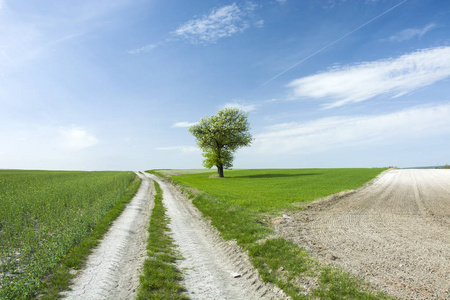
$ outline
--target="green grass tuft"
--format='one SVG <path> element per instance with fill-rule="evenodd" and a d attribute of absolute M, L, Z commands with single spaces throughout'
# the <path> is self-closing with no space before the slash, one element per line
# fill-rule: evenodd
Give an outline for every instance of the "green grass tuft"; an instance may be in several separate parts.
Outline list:
<path fill-rule="evenodd" d="M 278 286 L 282 289 L 294 299 L 304 299 L 302 294 L 303 290 L 296 284 L 296 280 L 311 272 L 310 270 L 314 268 L 316 264 L 308 255 L 308 253 L 291 242 L 281 238 L 269 239 L 261 244 L 257 243 L 250 246 L 249 251 L 249 256 L 251 257 L 253 265 L 258 269 L 263 281 L 272 283 Z"/>
<path fill-rule="evenodd" d="M 240 245 L 249 245 L 267 236 L 271 231 L 268 227 L 263 226 L 259 223 L 257 214 L 245 207 L 224 201 L 222 199 L 206 193 L 200 193 L 193 201 L 194 205 L 198 207 L 203 214 L 211 219 L 212 225 L 218 228 L 224 238 L 228 240 L 232 239 L 236 239 Z"/>
<path fill-rule="evenodd" d="M 323 299 L 337 300 L 342 299 L 356 299 L 367 300 L 384 299 L 388 297 L 380 293 L 373 293 L 368 290 L 369 288 L 362 280 L 352 277 L 347 273 L 341 270 L 329 267 L 324 267 L 319 275 L 320 285 L 313 293 L 314 296 Z"/>
<path fill-rule="evenodd" d="M 137 300 L 150 299 L 188 299 L 188 297 L 180 294 L 186 290 L 180 283 L 183 279 L 180 271 L 175 264 L 181 257 L 177 250 L 170 233 L 170 229 L 168 226 L 170 220 L 166 215 L 166 209 L 162 202 L 163 197 L 161 188 L 157 182 L 154 182 L 156 191 L 155 202 L 150 221 L 148 244 L 147 248 L 149 258 L 145 261 L 144 266 L 143 273 L 140 278 L 140 284 Z"/>

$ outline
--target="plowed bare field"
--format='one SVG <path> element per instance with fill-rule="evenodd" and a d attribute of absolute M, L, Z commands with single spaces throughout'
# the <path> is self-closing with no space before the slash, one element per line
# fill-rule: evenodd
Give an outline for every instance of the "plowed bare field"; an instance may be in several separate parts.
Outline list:
<path fill-rule="evenodd" d="M 364 187 L 344 196 L 327 198 L 318 201 L 302 212 L 284 216 L 281 220 L 277 220 L 274 225 L 278 233 L 305 248 L 321 261 L 338 265 L 353 274 L 377 286 L 382 290 L 394 296 L 405 299 L 450 299 L 450 170 L 418 170 L 389 170 Z"/>

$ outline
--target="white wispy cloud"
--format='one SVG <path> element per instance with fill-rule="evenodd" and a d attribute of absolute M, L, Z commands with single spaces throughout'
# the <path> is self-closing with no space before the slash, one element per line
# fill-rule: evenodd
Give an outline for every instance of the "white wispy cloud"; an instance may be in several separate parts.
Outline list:
<path fill-rule="evenodd" d="M 183 121 L 185 122 L 178 122 L 172 125 L 172 127 L 188 127 L 198 124 L 198 122 L 189 122 Z"/>
<path fill-rule="evenodd" d="M 170 41 L 172 40 L 168 39 L 167 40 L 161 41 L 151 44 L 138 48 L 130 50 L 127 51 L 128 54 L 136 54 L 144 52 L 148 52 L 156 48 L 165 44 Z"/>
<path fill-rule="evenodd" d="M 175 30 L 170 33 L 171 37 L 148 45 L 127 51 L 128 54 L 137 54 L 151 51 L 152 50 L 168 43 L 183 40 L 187 41 L 193 44 L 200 44 L 215 43 L 218 39 L 229 37 L 241 33 L 252 26 L 259 28 L 264 27 L 264 20 L 252 21 L 253 12 L 258 6 L 252 2 L 246 2 L 242 4 L 233 3 L 233 4 L 220 7 L 211 10 L 209 14 L 206 14 L 188 21 L 180 26 Z"/>
<path fill-rule="evenodd" d="M 240 104 L 236 102 L 232 102 L 234 103 L 227 103 L 222 106 L 221 105 L 221 109 L 226 108 L 236 108 L 245 112 L 248 112 L 256 110 L 257 106 L 255 105 L 249 104 L 251 105 Z"/>
<path fill-rule="evenodd" d="M 171 146 L 169 147 L 161 147 L 157 148 L 157 150 L 164 151 L 177 151 L 185 153 L 200 153 L 200 149 L 198 147 L 194 146 Z"/>
<path fill-rule="evenodd" d="M 421 140 L 419 138 L 439 135 L 450 132 L 450 103 L 431 106 L 420 106 L 392 113 L 368 116 L 345 116 L 324 118 L 312 121 L 277 124 L 269 127 L 263 132 L 254 136 L 255 140 L 252 145 L 251 151 L 255 151 L 260 153 L 273 154 L 293 153 L 298 154 L 313 153 L 331 149 L 364 144 L 394 143 L 408 139 Z"/>
<path fill-rule="evenodd" d="M 254 23 L 255 27 L 260 28 L 264 27 L 264 20 L 260 19 L 262 20 L 259 20 Z"/>
<path fill-rule="evenodd" d="M 370 62 L 364 62 L 359 64 L 334 68 L 328 71 L 294 80 L 287 85 L 292 91 L 292 98 L 309 98 L 322 99 L 326 101 L 333 100 L 324 105 L 325 109 L 363 101 L 381 95 L 392 97 L 397 97 L 450 77 L 450 47 L 440 47 L 421 50 L 395 58 Z"/>
<path fill-rule="evenodd" d="M 91 147 L 99 143 L 98 139 L 94 136 L 86 131 L 85 129 L 77 127 L 71 127 L 69 128 L 65 127 L 61 127 L 58 129 L 61 141 L 61 145 L 65 148 L 71 150 L 80 150 Z"/>
<path fill-rule="evenodd" d="M 208 14 L 189 21 L 177 28 L 177 29 L 171 33 L 176 36 L 187 40 L 193 43 L 213 43 L 222 38 L 229 37 L 242 32 L 249 28 L 251 24 L 249 17 L 251 12 L 255 10 L 256 5 L 250 2 L 248 2 L 242 5 L 239 5 L 235 3 L 214 9 Z"/>
<path fill-rule="evenodd" d="M 436 23 L 431 23 L 422 28 L 412 28 L 406 29 L 394 35 L 393 35 L 386 39 L 383 39 L 383 41 L 401 42 L 404 41 L 409 40 L 416 37 L 421 37 L 431 30 L 437 27 Z"/>

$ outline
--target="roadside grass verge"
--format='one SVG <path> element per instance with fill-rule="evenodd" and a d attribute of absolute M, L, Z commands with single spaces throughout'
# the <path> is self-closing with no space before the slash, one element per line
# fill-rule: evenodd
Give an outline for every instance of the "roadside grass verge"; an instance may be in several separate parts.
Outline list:
<path fill-rule="evenodd" d="M 143 273 L 140 278 L 140 284 L 137 300 L 152 299 L 189 299 L 187 296 L 180 294 L 186 290 L 181 284 L 182 274 L 175 264 L 176 260 L 182 259 L 170 234 L 170 229 L 168 225 L 170 221 L 166 214 L 166 209 L 162 203 L 163 193 L 158 183 L 154 181 L 156 191 L 154 209 L 153 207 L 149 228 L 149 235 L 147 248 L 149 257 L 144 263 Z"/>
<path fill-rule="evenodd" d="M 352 277 L 338 268 L 324 266 L 309 256 L 307 252 L 293 243 L 275 235 L 270 225 L 270 218 L 284 212 L 300 210 L 294 203 L 309 201 L 346 190 L 358 188 L 378 175 L 386 169 L 303 169 L 299 170 L 237 170 L 229 171 L 225 174 L 228 178 L 210 178 L 211 173 L 191 174 L 171 176 L 173 182 L 180 185 L 189 198 L 193 199 L 193 203 L 211 222 L 227 240 L 235 239 L 240 247 L 248 251 L 250 259 L 259 272 L 263 280 L 277 285 L 294 299 L 391 299 L 387 296 L 376 291 L 361 280 Z M 188 187 L 196 189 L 191 191 Z"/>
<path fill-rule="evenodd" d="M 104 216 L 100 221 L 96 223 L 89 234 L 83 239 L 64 256 L 62 261 L 53 273 L 47 277 L 47 279 L 44 284 L 44 288 L 41 293 L 40 299 L 56 299 L 60 298 L 60 292 L 67 290 L 69 288 L 71 279 L 75 277 L 75 270 L 79 270 L 84 264 L 88 256 L 99 243 L 104 235 L 109 229 L 116 218 L 122 213 L 126 206 L 136 194 L 141 184 L 141 180 L 137 175 L 120 199 Z"/>

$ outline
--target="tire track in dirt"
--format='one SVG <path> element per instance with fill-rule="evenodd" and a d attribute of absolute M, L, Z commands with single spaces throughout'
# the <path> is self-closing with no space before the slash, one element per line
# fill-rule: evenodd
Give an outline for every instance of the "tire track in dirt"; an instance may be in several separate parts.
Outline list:
<path fill-rule="evenodd" d="M 150 214 L 154 204 L 153 193 L 153 184 L 150 179 L 140 174 L 137 175 L 143 180 L 137 193 L 127 206 L 120 216 L 116 219 L 108 232 L 99 245 L 88 258 L 86 265 L 75 278 L 70 291 L 63 293 L 66 299 L 96 299 L 132 299 L 136 298 L 139 281 L 140 271 L 146 258 L 146 244 L 148 236 L 147 228 L 148 228 Z"/>
<path fill-rule="evenodd" d="M 257 271 L 249 261 L 247 254 L 233 241 L 224 241 L 215 229 L 205 221 L 201 214 L 190 201 L 185 198 L 178 189 L 169 183 L 153 175 L 145 174 L 150 178 L 158 182 L 163 190 L 163 202 L 167 209 L 167 215 L 171 219 L 170 226 L 175 242 L 178 246 L 184 260 L 179 261 L 179 268 L 184 270 L 184 279 L 183 283 L 187 289 L 187 296 L 193 299 L 286 299 L 285 294 L 279 288 L 263 283 Z M 232 274 L 241 274 L 236 279 Z"/>
<path fill-rule="evenodd" d="M 450 299 L 450 170 L 390 170 L 380 176 L 370 184 L 347 196 L 328 200 L 320 200 L 304 211 L 290 215 L 290 218 L 278 218 L 274 220 L 275 229 L 281 235 L 305 248 L 322 261 L 340 266 L 354 275 L 364 279 L 390 294 L 403 299 Z"/>

